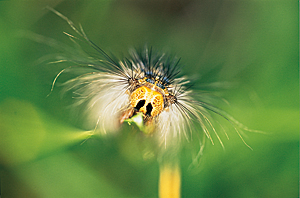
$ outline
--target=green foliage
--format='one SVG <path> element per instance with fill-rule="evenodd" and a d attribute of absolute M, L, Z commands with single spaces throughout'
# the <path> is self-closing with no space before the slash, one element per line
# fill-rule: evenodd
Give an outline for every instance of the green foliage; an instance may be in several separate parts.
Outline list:
<path fill-rule="evenodd" d="M 88 36 L 108 53 L 113 52 L 121 59 L 129 47 L 139 47 L 145 44 L 177 54 L 185 66 L 182 72 L 194 79 L 197 88 L 216 81 L 225 87 L 224 82 L 233 82 L 235 86 L 219 94 L 230 102 L 230 106 L 217 104 L 249 128 L 263 130 L 268 134 L 245 133 L 245 140 L 254 150 L 247 148 L 233 131 L 229 131 L 229 140 L 224 138 L 225 152 L 218 143 L 212 145 L 207 141 L 200 164 L 191 166 L 193 154 L 186 150 L 182 152 L 181 160 L 183 181 L 182 197 L 299 197 L 299 29 L 298 10 L 299 6 L 297 1 L 190 1 L 44 1 L 0 1 L 0 159 L 1 197 L 157 197 L 158 166 L 150 152 L 149 157 L 141 156 L 140 136 L 130 133 L 129 126 L 124 126 L 120 133 L 112 137 L 100 138 L 96 136 L 87 140 L 91 135 L 90 131 L 81 130 L 80 114 L 71 114 L 65 107 L 72 103 L 65 97 L 61 99 L 58 85 L 48 98 L 53 77 L 65 66 L 54 65 L 38 62 L 39 58 L 57 53 L 57 49 L 25 38 L 20 32 L 30 31 L 56 40 L 60 43 L 73 44 L 63 32 L 73 33 L 67 23 L 43 7 L 49 5 L 70 18 L 76 24 L 81 23 Z M 69 78 L 66 74 L 59 79 L 58 84 Z"/>

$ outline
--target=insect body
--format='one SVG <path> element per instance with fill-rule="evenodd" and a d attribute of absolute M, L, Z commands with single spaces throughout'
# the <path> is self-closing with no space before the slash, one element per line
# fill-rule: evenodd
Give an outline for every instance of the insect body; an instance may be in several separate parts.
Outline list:
<path fill-rule="evenodd" d="M 144 124 L 147 126 L 155 124 L 155 120 L 159 119 L 160 114 L 164 111 L 167 111 L 170 105 L 174 104 L 177 101 L 171 99 L 175 97 L 172 92 L 171 76 L 170 67 L 172 67 L 172 72 L 176 71 L 178 62 L 172 65 L 172 63 L 162 61 L 164 55 L 159 56 L 153 63 L 151 60 L 147 60 L 151 54 L 146 47 L 144 52 L 144 56 L 139 57 L 139 56 L 134 50 L 132 56 L 136 59 L 131 62 L 133 65 L 134 70 L 128 71 L 130 70 L 127 66 L 126 70 L 127 70 L 126 74 L 131 72 L 130 80 L 128 82 L 130 89 L 128 89 L 129 100 L 130 106 L 121 116 L 120 123 L 123 123 L 124 120 L 130 118 L 139 112 L 143 113 Z M 167 70 L 163 67 L 167 64 L 166 66 Z M 153 125 L 152 128 L 156 128 Z"/>

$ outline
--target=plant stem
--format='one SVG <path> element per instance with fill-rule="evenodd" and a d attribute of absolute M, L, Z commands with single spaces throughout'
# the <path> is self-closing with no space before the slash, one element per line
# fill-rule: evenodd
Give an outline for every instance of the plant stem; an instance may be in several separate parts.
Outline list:
<path fill-rule="evenodd" d="M 160 165 L 160 169 L 159 186 L 159 198 L 180 198 L 181 188 L 181 175 L 179 165 L 178 163 L 174 164 L 170 163 L 165 163 Z"/>

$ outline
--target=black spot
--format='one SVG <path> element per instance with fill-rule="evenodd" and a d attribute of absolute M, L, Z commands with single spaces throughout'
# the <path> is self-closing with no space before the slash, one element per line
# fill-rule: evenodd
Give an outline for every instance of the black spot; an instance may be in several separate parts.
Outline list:
<path fill-rule="evenodd" d="M 147 103 L 149 104 L 146 106 L 146 115 L 151 116 L 151 112 L 153 108 L 151 103 Z"/>
<path fill-rule="evenodd" d="M 140 100 L 136 106 L 135 108 L 138 112 L 140 108 L 144 106 L 145 102 L 145 100 Z"/>
<path fill-rule="evenodd" d="M 152 79 L 146 79 L 146 82 L 148 82 L 152 84 L 155 84 L 155 81 Z"/>
<path fill-rule="evenodd" d="M 157 83 L 157 86 L 161 88 L 161 89 L 165 89 L 165 86 L 159 83 Z"/>

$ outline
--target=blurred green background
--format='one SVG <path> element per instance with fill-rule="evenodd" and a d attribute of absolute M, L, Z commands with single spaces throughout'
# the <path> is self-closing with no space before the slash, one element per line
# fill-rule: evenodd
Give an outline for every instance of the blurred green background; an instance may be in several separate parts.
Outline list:
<path fill-rule="evenodd" d="M 126 56 L 128 48 L 144 46 L 145 43 L 155 48 L 173 53 L 182 58 L 183 73 L 192 77 L 199 86 L 214 82 L 230 82 L 235 85 L 221 94 L 230 102 L 230 106 L 216 104 L 250 128 L 264 131 L 268 134 L 245 133 L 245 140 L 254 150 L 247 148 L 233 131 L 229 131 L 230 140 L 224 139 L 225 150 L 217 143 L 213 146 L 208 141 L 199 166 L 190 168 L 192 154 L 187 150 L 182 152 L 182 197 L 299 197 L 299 6 L 297 0 L 252 0 L 248 1 L 236 0 L 211 1 L 207 0 L 117 1 L 81 1 L 45 0 L 15 1 L 0 1 L 0 159 L 1 197 L 157 197 L 158 163 L 151 157 L 147 162 L 142 159 L 138 141 L 135 137 L 125 132 L 110 138 L 93 138 L 81 143 L 90 134 L 80 129 L 66 108 L 70 101 L 65 98 L 61 99 L 58 88 L 47 98 L 53 78 L 64 67 L 59 65 L 49 65 L 38 60 L 58 50 L 47 45 L 25 38 L 31 32 L 54 39 L 61 43 L 72 44 L 63 31 L 73 33 L 66 22 L 44 8 L 49 5 L 65 15 L 76 24 L 81 23 L 89 38 L 109 53 L 113 52 L 118 57 Z"/>

